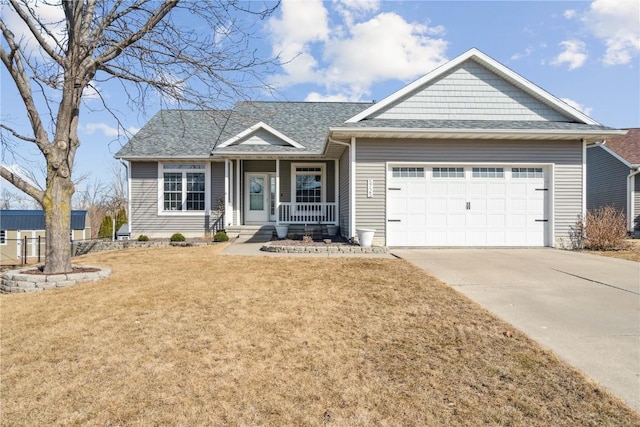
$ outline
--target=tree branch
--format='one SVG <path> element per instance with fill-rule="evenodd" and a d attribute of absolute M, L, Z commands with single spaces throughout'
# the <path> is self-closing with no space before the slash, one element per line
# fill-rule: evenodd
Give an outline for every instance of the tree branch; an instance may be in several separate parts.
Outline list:
<path fill-rule="evenodd" d="M 12 134 L 15 137 L 21 140 L 34 143 L 37 144 L 37 141 L 33 138 L 22 135 L 18 133 L 13 129 L 3 124 L 0 124 L 0 128 L 2 128 L 6 130 Z"/>
<path fill-rule="evenodd" d="M 123 53 L 125 49 L 137 42 L 150 32 L 158 23 L 162 21 L 167 14 L 178 4 L 179 0 L 165 0 L 163 4 L 156 9 L 142 27 L 135 33 L 111 47 L 95 59 L 95 63 L 102 64 L 115 59 Z"/>
<path fill-rule="evenodd" d="M 19 4 L 18 4 L 16 0 L 9 0 L 14 10 L 28 27 L 30 32 L 44 51 L 61 66 L 63 63 L 63 59 L 46 41 L 42 34 L 43 30 L 46 34 L 59 44 L 56 39 L 46 26 L 38 20 L 39 28 L 37 28 L 33 20 L 35 17 L 31 12 L 31 18 Z"/>
<path fill-rule="evenodd" d="M 4 166 L 0 164 L 0 176 L 9 182 L 17 188 L 33 198 L 40 204 L 42 205 L 44 197 L 44 191 L 40 190 Z"/>
<path fill-rule="evenodd" d="M 0 29 L 11 51 L 9 55 L 0 44 L 0 58 L 14 81 L 25 106 L 35 137 L 35 143 L 44 154 L 47 150 L 46 143 L 48 140 L 47 132 L 44 128 L 36 107 L 29 82 L 29 78 L 21 60 L 21 56 L 22 52 L 20 46 L 15 43 L 14 36 L 12 32 L 6 27 L 4 20 L 0 19 Z"/>

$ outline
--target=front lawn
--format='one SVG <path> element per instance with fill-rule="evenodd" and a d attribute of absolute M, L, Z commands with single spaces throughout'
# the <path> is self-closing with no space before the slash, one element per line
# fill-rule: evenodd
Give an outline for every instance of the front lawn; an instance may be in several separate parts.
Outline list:
<path fill-rule="evenodd" d="M 607 426 L 640 425 L 640 415 L 510 326 L 405 261 L 360 258 L 240 257 L 219 255 L 220 247 L 137 249 L 89 255 L 73 260 L 78 263 L 112 267 L 113 274 L 103 281 L 42 293 L 0 296 L 1 347 L 0 352 L 0 418 L 2 426 L 67 425 L 228 425 L 297 426 L 446 425 Z"/>
<path fill-rule="evenodd" d="M 628 239 L 627 241 L 628 247 L 624 249 L 620 250 L 600 251 L 587 251 L 587 253 L 604 256 L 617 258 L 624 259 L 637 262 L 640 262 L 640 240 L 636 239 Z"/>

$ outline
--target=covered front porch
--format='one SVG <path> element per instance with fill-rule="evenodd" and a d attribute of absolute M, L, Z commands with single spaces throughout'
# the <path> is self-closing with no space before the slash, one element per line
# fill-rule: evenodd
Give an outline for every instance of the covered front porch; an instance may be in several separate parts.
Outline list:
<path fill-rule="evenodd" d="M 224 193 L 220 199 L 221 208 L 224 212 L 225 227 L 268 225 L 339 225 L 339 170 L 337 160 L 329 159 L 310 160 L 300 159 L 247 159 L 229 158 L 224 160 Z"/>

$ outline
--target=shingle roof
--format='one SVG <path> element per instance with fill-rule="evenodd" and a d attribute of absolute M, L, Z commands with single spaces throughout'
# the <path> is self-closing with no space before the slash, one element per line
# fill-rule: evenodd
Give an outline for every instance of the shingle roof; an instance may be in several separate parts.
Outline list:
<path fill-rule="evenodd" d="M 626 135 L 622 135 L 611 137 L 606 140 L 605 146 L 609 148 L 633 165 L 640 165 L 640 128 L 630 128 Z"/>
<path fill-rule="evenodd" d="M 304 154 L 319 154 L 323 150 L 328 128 L 339 124 L 373 104 L 370 103 L 299 102 L 240 102 L 230 111 L 164 110 L 157 113 L 115 156 L 119 158 L 136 157 L 207 157 L 212 154 L 230 152 L 288 152 Z M 249 145 L 239 145 L 227 147 L 217 147 L 223 142 L 237 135 L 259 122 L 265 123 L 305 147 L 304 149 L 287 146 Z"/>
<path fill-rule="evenodd" d="M 45 230 L 44 212 L 40 210 L 0 210 L 0 229 L 5 230 Z M 86 228 L 86 217 L 87 211 L 83 210 L 73 210 L 71 213 L 71 229 L 76 230 L 81 230 Z"/>

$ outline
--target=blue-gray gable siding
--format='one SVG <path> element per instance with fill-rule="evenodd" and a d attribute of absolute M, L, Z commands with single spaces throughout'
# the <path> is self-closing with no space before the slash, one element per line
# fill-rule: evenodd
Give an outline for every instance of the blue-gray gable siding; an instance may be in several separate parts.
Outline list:
<path fill-rule="evenodd" d="M 472 60 L 468 60 L 461 64 L 450 72 L 375 114 L 371 118 L 385 119 L 476 120 L 504 120 L 551 121 L 564 122 L 568 119 L 544 103 Z"/>
<path fill-rule="evenodd" d="M 591 210 L 607 206 L 611 206 L 622 211 L 627 215 L 627 184 L 630 168 L 601 147 L 592 147 L 587 149 L 587 209 Z"/>

